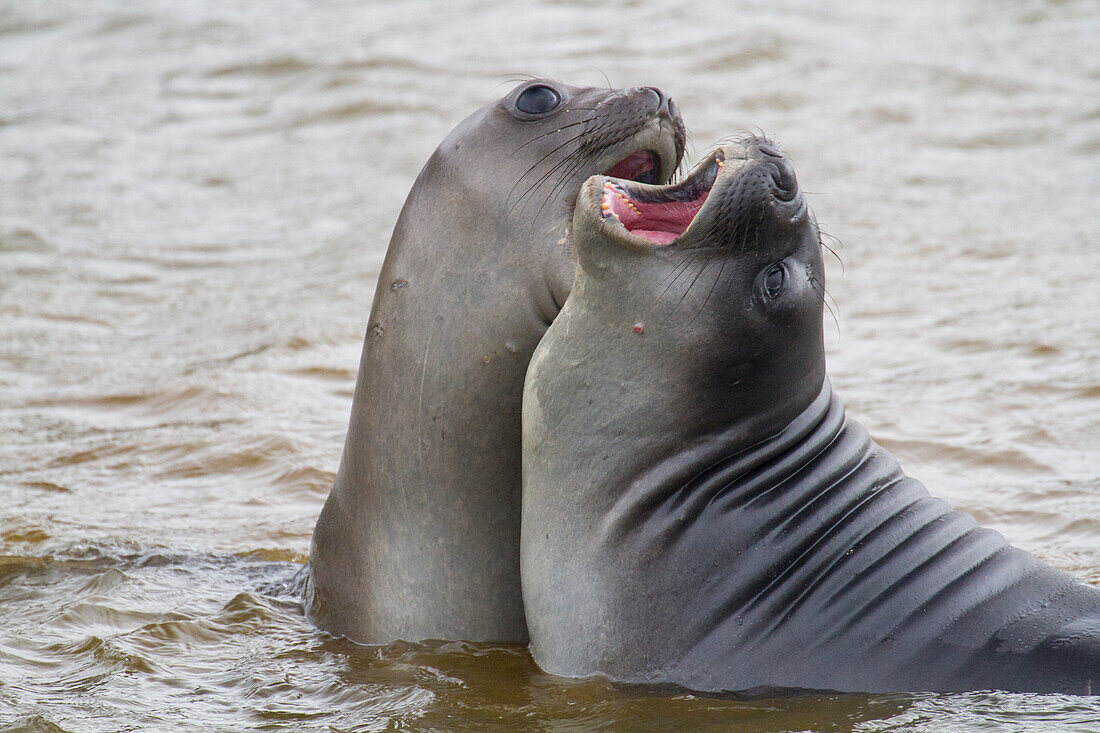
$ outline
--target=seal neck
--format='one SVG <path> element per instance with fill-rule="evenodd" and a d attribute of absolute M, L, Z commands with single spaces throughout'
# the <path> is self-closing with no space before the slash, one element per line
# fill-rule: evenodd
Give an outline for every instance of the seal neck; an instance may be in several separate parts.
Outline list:
<path fill-rule="evenodd" d="M 734 425 L 728 430 L 701 438 L 685 449 L 674 451 L 628 485 L 612 506 L 601 525 L 603 540 L 621 543 L 623 536 L 655 521 L 671 521 L 685 527 L 720 496 L 724 503 L 747 503 L 776 488 L 787 478 L 809 464 L 835 440 L 846 424 L 843 402 L 833 392 L 829 380 L 825 378 L 818 394 L 806 408 L 774 435 L 744 447 L 744 425 Z"/>

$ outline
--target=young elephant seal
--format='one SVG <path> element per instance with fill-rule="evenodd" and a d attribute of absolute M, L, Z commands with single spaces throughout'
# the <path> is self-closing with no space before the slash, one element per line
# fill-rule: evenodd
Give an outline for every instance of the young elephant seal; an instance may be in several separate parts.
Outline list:
<path fill-rule="evenodd" d="M 547 672 L 576 677 L 599 674 L 630 683 L 669 683 L 700 691 L 722 692 L 772 687 L 871 692 L 994 688 L 1084 694 L 1100 692 L 1100 590 L 1044 564 L 930 495 L 855 423 L 847 419 L 825 376 L 822 321 L 823 271 L 818 231 L 787 160 L 768 141 L 752 138 L 720 149 L 677 186 L 648 186 L 596 176 L 584 184 L 573 222 L 580 269 L 569 299 L 534 353 L 525 384 L 523 411 L 524 480 L 521 567 L 533 658 Z"/>
<path fill-rule="evenodd" d="M 602 171 L 651 183 L 667 181 L 679 164 L 685 132 L 676 106 L 656 88 L 585 89 L 538 78 L 519 85 L 505 97 L 473 113 L 448 135 L 418 175 L 396 225 L 374 296 L 339 474 L 314 530 L 307 601 L 310 619 L 326 630 L 368 643 L 435 638 L 507 641 L 526 641 L 519 575 L 520 469 L 520 399 L 528 358 L 570 290 L 576 264 L 568 232 L 577 190 L 588 176 Z"/>

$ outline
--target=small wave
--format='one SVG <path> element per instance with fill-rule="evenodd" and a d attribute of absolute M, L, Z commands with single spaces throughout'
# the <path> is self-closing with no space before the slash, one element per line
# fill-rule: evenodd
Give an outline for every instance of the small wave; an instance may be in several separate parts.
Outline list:
<path fill-rule="evenodd" d="M 299 552 L 284 548 L 260 548 L 235 554 L 239 557 L 252 560 L 259 560 L 267 562 L 292 563 L 300 565 L 308 562 L 308 555 Z"/>
<path fill-rule="evenodd" d="M 413 105 L 408 103 L 388 102 L 377 100 L 359 100 L 336 105 L 314 112 L 297 116 L 285 124 L 286 128 L 291 129 L 311 125 L 362 119 L 372 119 L 381 116 L 410 113 L 422 113 L 439 114 L 439 110 L 428 105 Z"/>
<path fill-rule="evenodd" d="M 105 20 L 93 28 L 88 30 L 87 35 L 94 38 L 111 35 L 124 31 L 148 25 L 154 23 L 154 17 L 147 15 L 120 15 Z"/>
<path fill-rule="evenodd" d="M 13 543 L 22 543 L 35 544 L 43 542 L 50 539 L 51 534 L 40 526 L 23 524 L 16 527 L 5 530 L 0 534 L 0 539 L 6 542 Z"/>
<path fill-rule="evenodd" d="M 780 61 L 788 56 L 789 49 L 784 37 L 774 33 L 762 32 L 741 35 L 738 40 L 728 44 L 718 44 L 714 46 L 715 52 L 710 55 L 691 64 L 690 69 L 696 72 L 712 73 L 716 72 L 747 69 L 753 66 Z M 683 47 L 683 55 L 688 58 L 699 55 L 699 49 L 694 47 Z"/>
<path fill-rule="evenodd" d="M 30 229 L 24 228 L 17 228 L 0 235 L 0 252 L 20 252 L 47 253 L 55 251 L 54 247 L 40 234 Z"/>
<path fill-rule="evenodd" d="M 206 72 L 205 75 L 210 78 L 237 76 L 256 77 L 279 77 L 316 72 L 372 70 L 416 71 L 420 72 L 429 71 L 434 68 L 413 58 L 395 56 L 377 56 L 361 59 L 348 59 L 335 61 L 319 59 L 309 59 L 293 55 L 285 55 L 262 59 L 241 61 L 219 66 Z"/>
<path fill-rule="evenodd" d="M 978 451 L 937 441 L 912 439 L 875 437 L 876 442 L 893 453 L 913 457 L 925 462 L 950 461 L 980 468 L 996 468 L 1009 470 L 1016 474 L 1024 473 L 1048 475 L 1056 473 L 1054 467 L 1033 458 L 1022 450 L 1014 448 L 1003 448 Z"/>
<path fill-rule="evenodd" d="M 287 562 L 304 563 L 294 571 L 292 575 L 286 575 L 263 582 L 257 588 L 257 592 L 276 598 L 289 597 L 296 599 L 304 598 L 309 581 L 310 575 L 309 557 L 298 553 L 286 553 L 294 558 Z M 243 554 L 245 558 L 269 560 L 283 555 L 283 551 L 257 550 Z"/>
<path fill-rule="evenodd" d="M 49 481 L 27 481 L 22 484 L 29 488 L 54 493 L 72 493 L 72 489 Z"/>
<path fill-rule="evenodd" d="M 294 56 L 281 56 L 272 58 L 254 61 L 247 61 L 224 65 L 206 72 L 207 77 L 215 78 L 229 76 L 246 76 L 275 77 L 308 72 L 317 69 L 320 65 L 316 62 L 310 61 Z"/>
<path fill-rule="evenodd" d="M 45 717 L 40 715 L 34 715 L 19 720 L 14 723 L 0 727 L 0 733 L 72 733 L 69 729 L 62 728 Z"/>
<path fill-rule="evenodd" d="M 311 366 L 286 370 L 286 373 L 297 376 L 309 377 L 342 382 L 350 382 L 355 380 L 357 375 L 357 369 L 351 368 L 341 368 L 318 366 Z"/>

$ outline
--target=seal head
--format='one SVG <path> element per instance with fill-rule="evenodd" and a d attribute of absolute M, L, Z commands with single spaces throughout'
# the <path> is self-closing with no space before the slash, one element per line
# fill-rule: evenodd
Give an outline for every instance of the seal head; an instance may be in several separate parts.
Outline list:
<path fill-rule="evenodd" d="M 632 379 L 668 381 L 667 389 L 688 390 L 700 409 L 677 411 L 685 424 L 728 426 L 731 421 L 752 420 L 752 436 L 784 423 L 804 408 L 821 389 L 825 372 L 822 330 L 824 274 L 818 228 L 796 181 L 791 163 L 767 140 L 750 138 L 715 149 L 676 186 L 652 186 L 600 176 L 587 180 L 577 201 L 575 232 L 582 273 L 577 285 L 585 290 L 576 299 L 578 307 L 594 287 L 610 305 L 597 315 L 607 330 L 641 338 L 626 339 L 623 347 L 637 350 Z"/>

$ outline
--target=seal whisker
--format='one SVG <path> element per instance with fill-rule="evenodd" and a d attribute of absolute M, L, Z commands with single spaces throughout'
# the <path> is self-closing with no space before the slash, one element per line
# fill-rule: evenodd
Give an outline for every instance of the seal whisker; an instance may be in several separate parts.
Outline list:
<path fill-rule="evenodd" d="M 712 284 L 702 304 L 687 325 L 690 326 L 698 316 L 702 313 L 714 292 L 717 285 L 722 278 L 727 260 L 726 258 L 721 258 L 719 271 Z"/>
<path fill-rule="evenodd" d="M 670 273 L 660 280 L 660 284 L 665 285 L 665 287 L 657 297 L 661 298 L 664 294 L 686 269 L 689 261 L 693 254 L 690 248 L 682 250 L 682 256 L 676 264 L 671 269 Z"/>
<path fill-rule="evenodd" d="M 841 330 L 838 318 L 833 308 L 829 303 L 832 298 L 824 286 L 820 284 L 815 280 L 811 278 L 811 286 L 822 298 L 822 303 L 829 313 L 834 323 L 839 338 L 841 335 Z"/>
<path fill-rule="evenodd" d="M 526 72 L 510 72 L 508 77 L 492 88 L 496 89 L 504 83 L 514 83 L 530 81 L 539 78 L 539 75 L 533 74 Z M 551 77 L 541 77 L 549 79 Z"/>
<path fill-rule="evenodd" d="M 713 261 L 713 259 L 706 259 L 703 263 L 696 275 L 688 285 L 680 299 L 674 307 L 672 312 L 675 312 L 683 302 L 694 287 L 698 280 Z"/>
<path fill-rule="evenodd" d="M 551 177 L 565 166 L 571 166 L 575 165 L 579 162 L 583 165 L 584 158 L 583 157 L 584 152 L 583 148 L 572 152 L 554 165 L 546 172 L 542 175 L 530 186 L 526 190 L 515 202 L 508 212 L 509 215 L 526 199 L 531 196 L 551 179 Z M 574 139 L 583 138 L 583 134 Z M 540 161 L 544 160 L 549 156 L 544 156 Z M 552 190 L 548 197 L 553 195 Z M 540 207 L 540 214 L 543 208 Z"/>
<path fill-rule="evenodd" d="M 571 122 L 554 129 L 533 137 L 522 145 L 515 149 L 513 152 L 517 152 L 522 149 L 535 142 L 548 136 L 559 134 L 565 130 L 573 127 L 591 122 L 600 118 L 600 115 L 593 115 L 583 119 Z M 555 153 L 556 148 L 547 154 Z M 568 142 L 578 139 L 574 138 Z"/>
<path fill-rule="evenodd" d="M 595 67 L 598 72 L 603 76 L 608 87 L 609 92 L 614 90 L 607 74 L 599 67 Z"/>
<path fill-rule="evenodd" d="M 699 248 L 689 247 L 682 250 L 683 256 L 679 263 L 674 266 L 672 273 L 664 278 L 661 283 L 666 285 L 657 296 L 657 300 L 659 301 L 689 268 L 694 258 L 699 256 Z"/>
<path fill-rule="evenodd" d="M 582 156 L 578 154 L 576 158 L 570 166 L 563 172 L 558 181 L 551 189 L 545 198 L 536 215 L 536 217 L 540 216 L 545 208 L 557 193 L 567 184 L 570 179 L 580 168 L 584 164 L 584 160 Z"/>
<path fill-rule="evenodd" d="M 667 278 L 668 281 L 658 298 L 662 297 L 667 290 L 678 281 L 683 274 L 688 271 L 697 257 L 699 257 L 699 250 L 692 247 L 683 249 L 684 255 L 680 262 L 674 268 L 673 275 Z"/>
<path fill-rule="evenodd" d="M 535 76 L 537 75 L 518 73 L 505 78 L 492 87 L 493 91 L 506 84 L 512 84 L 530 81 L 539 77 Z"/>
<path fill-rule="evenodd" d="M 518 178 L 512 190 L 513 193 L 515 188 L 542 163 L 547 159 L 563 148 L 585 137 L 589 130 L 585 130 L 560 144 L 545 154 L 529 167 L 525 173 Z"/>
<path fill-rule="evenodd" d="M 543 155 L 532 165 L 528 169 L 516 182 L 517 185 L 541 164 L 560 150 L 565 147 L 579 140 L 581 140 L 593 132 L 595 125 L 590 128 L 586 128 L 576 135 L 563 142 Z M 587 141 L 564 157 L 558 164 L 559 166 L 573 157 L 582 155 L 587 151 Z M 586 119 L 585 122 L 593 123 L 598 121 L 604 117 L 601 115 L 594 115 Z M 544 178 L 555 170 L 556 167 L 542 177 Z"/>
<path fill-rule="evenodd" d="M 822 230 L 820 222 L 818 223 L 819 235 L 819 244 L 825 249 L 830 252 L 841 266 L 841 276 L 845 271 L 845 265 L 838 252 L 824 242 L 822 238 L 828 238 L 836 244 L 838 248 L 843 246 L 842 240 Z"/>
<path fill-rule="evenodd" d="M 562 166 L 583 155 L 584 151 L 582 148 L 569 154 L 534 181 L 507 211 L 509 215 L 529 196 L 546 182 Z M 509 199 L 520 184 L 538 165 L 542 163 L 555 152 L 563 147 L 584 137 L 588 132 L 587 130 L 567 141 L 542 157 L 523 174 L 515 183 L 509 193 Z"/>
<path fill-rule="evenodd" d="M 513 154 L 543 138 L 560 133 L 565 130 L 578 125 L 584 124 L 599 118 L 597 114 L 584 119 L 572 122 L 555 129 L 533 137 L 522 145 L 513 150 Z"/>
<path fill-rule="evenodd" d="M 585 129 L 578 134 L 561 143 L 546 153 L 533 164 L 524 175 L 520 177 L 519 181 L 521 181 L 540 164 L 563 148 L 583 138 L 593 131 L 589 129 Z M 581 122 L 596 122 L 603 118 L 603 115 L 593 115 Z M 582 143 L 581 147 L 576 150 L 571 152 L 570 155 L 581 154 L 585 149 L 587 143 Z"/>

